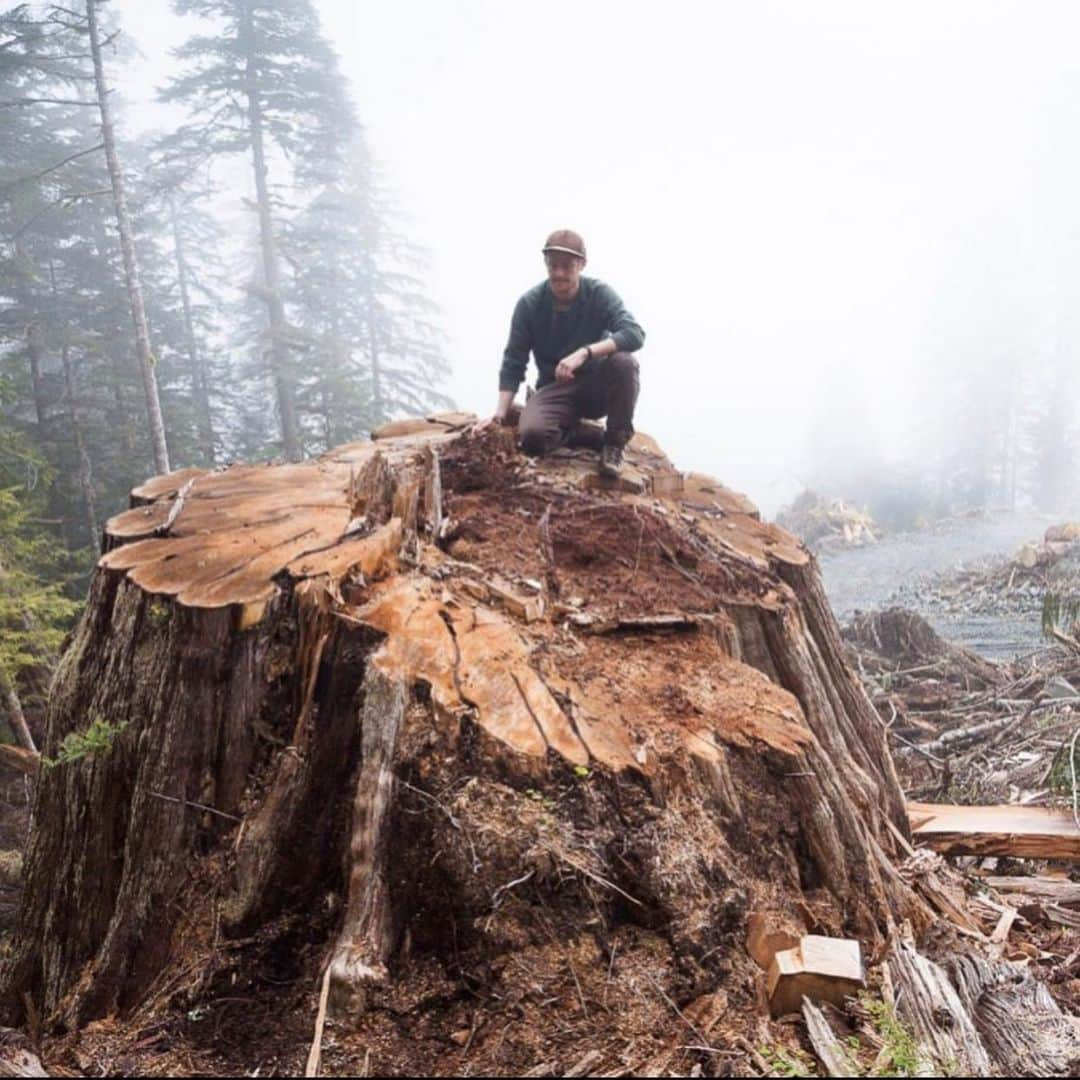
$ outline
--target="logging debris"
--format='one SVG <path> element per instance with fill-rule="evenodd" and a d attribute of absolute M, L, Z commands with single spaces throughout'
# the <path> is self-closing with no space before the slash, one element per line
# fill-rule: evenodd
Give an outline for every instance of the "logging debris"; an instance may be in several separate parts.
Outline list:
<path fill-rule="evenodd" d="M 1010 663 L 993 662 L 943 640 L 921 615 L 893 607 L 882 611 L 858 614 L 842 630 L 853 666 L 858 670 L 887 734 L 906 791 L 911 800 L 979 805 L 1055 806 L 1071 813 L 1073 788 L 1069 759 L 1072 739 L 1080 723 L 1080 655 L 1064 645 L 1050 645 Z"/>
<path fill-rule="evenodd" d="M 823 556 L 849 548 L 862 547 L 879 542 L 882 532 L 869 513 L 859 509 L 839 498 L 827 499 L 811 491 L 805 491 L 777 514 L 777 523 L 803 540 L 814 553 Z"/>

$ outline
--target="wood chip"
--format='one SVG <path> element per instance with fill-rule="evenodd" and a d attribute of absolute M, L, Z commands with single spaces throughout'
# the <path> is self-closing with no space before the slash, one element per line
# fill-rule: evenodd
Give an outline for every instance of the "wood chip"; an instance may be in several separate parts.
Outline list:
<path fill-rule="evenodd" d="M 594 1069 L 603 1059 L 603 1054 L 595 1050 L 590 1050 L 574 1065 L 563 1074 L 566 1078 L 577 1077 L 584 1077 L 590 1075 Z"/>
<path fill-rule="evenodd" d="M 770 967 L 767 984 L 771 1011 L 774 1016 L 799 1012 L 804 996 L 813 1001 L 827 1001 L 839 1005 L 844 998 L 866 987 L 859 943 L 854 940 L 805 935 L 797 947 L 777 952 Z"/>

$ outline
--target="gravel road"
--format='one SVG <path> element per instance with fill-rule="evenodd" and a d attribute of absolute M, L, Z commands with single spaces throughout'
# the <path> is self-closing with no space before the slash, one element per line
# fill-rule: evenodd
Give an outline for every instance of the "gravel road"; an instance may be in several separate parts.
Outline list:
<path fill-rule="evenodd" d="M 963 611 L 963 598 L 945 610 L 935 597 L 925 594 L 920 586 L 967 568 L 1012 555 L 1024 541 L 1040 539 L 1051 520 L 1035 515 L 1000 514 L 955 520 L 925 532 L 895 535 L 871 546 L 828 556 L 820 560 L 824 583 L 837 618 L 843 623 L 854 611 L 899 605 L 922 613 L 943 636 L 994 660 L 1008 660 L 1039 647 L 1041 597 L 1032 596 L 1029 609 L 991 613 Z"/>

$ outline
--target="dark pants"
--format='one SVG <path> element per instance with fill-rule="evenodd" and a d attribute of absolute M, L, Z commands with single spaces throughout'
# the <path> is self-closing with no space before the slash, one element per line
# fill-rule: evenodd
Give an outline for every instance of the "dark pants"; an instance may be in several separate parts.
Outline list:
<path fill-rule="evenodd" d="M 640 388 L 638 362 L 632 354 L 618 352 L 607 357 L 595 358 L 578 371 L 574 379 L 564 382 L 554 381 L 542 387 L 528 399 L 519 422 L 519 440 L 521 448 L 527 455 L 540 456 L 559 448 L 571 439 L 580 420 L 607 417 L 604 443 L 623 448 L 634 434 L 633 415 Z"/>

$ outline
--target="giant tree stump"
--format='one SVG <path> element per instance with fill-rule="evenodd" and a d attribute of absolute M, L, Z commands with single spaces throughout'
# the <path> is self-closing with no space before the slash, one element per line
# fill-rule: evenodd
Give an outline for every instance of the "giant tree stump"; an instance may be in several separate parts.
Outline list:
<path fill-rule="evenodd" d="M 459 415 L 402 423 L 308 463 L 190 470 L 155 478 L 133 492 L 132 509 L 112 518 L 85 614 L 63 658 L 50 701 L 45 755 L 98 718 L 119 729 L 111 746 L 41 771 L 19 925 L 6 970 L 6 998 L 15 1014 L 29 1001 L 49 1025 L 80 1024 L 165 993 L 188 949 L 240 948 L 307 926 L 330 967 L 330 1015 L 354 1024 L 378 996 L 426 963 L 453 967 L 464 955 L 491 965 L 531 941 L 540 914 L 600 936 L 633 925 L 663 941 L 689 987 L 716 988 L 742 960 L 748 913 L 771 910 L 857 937 L 872 955 L 895 917 L 920 914 L 882 850 L 908 821 L 879 722 L 845 655 L 812 558 L 790 534 L 762 522 L 746 499 L 699 475 L 680 477 L 649 438 L 635 438 L 617 490 L 598 484 L 591 456 L 565 452 L 539 464 L 518 457 L 504 431 L 470 439 Z"/>

